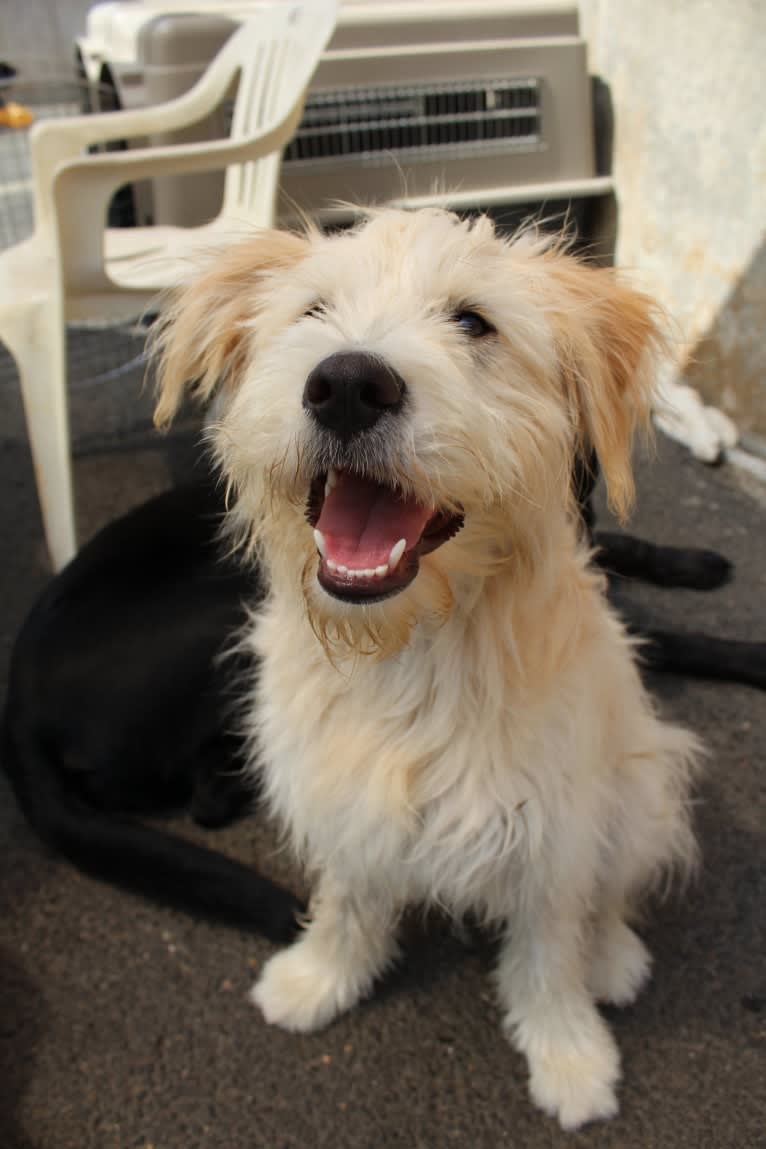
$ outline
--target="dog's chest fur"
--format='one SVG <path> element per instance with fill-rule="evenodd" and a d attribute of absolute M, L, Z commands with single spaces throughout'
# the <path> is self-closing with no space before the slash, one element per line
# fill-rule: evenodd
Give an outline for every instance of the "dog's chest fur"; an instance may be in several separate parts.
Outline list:
<path fill-rule="evenodd" d="M 509 883 L 515 885 L 519 867 L 536 853 L 549 826 L 558 817 L 572 742 L 583 741 L 571 695 L 571 670 L 556 675 L 556 690 L 525 690 L 517 657 L 510 609 L 504 624 L 495 602 L 481 603 L 468 617 L 458 612 L 436 628 L 420 623 L 408 648 L 381 663 L 362 656 L 354 666 L 334 667 L 316 641 L 303 614 L 274 599 L 257 619 L 251 640 L 262 661 L 255 714 L 258 757 L 273 810 L 289 832 L 294 845 L 312 868 L 353 867 L 363 881 L 404 891 L 409 899 L 439 901 L 459 912 L 473 906 L 495 917 L 494 905 L 508 911 Z M 545 634 L 538 634 L 538 653 L 545 647 Z"/>

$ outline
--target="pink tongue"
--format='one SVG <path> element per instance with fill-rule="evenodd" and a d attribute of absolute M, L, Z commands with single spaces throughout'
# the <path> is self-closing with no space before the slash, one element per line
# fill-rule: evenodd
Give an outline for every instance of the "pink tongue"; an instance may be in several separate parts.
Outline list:
<path fill-rule="evenodd" d="M 354 570 L 371 569 L 387 564 L 392 547 L 401 539 L 405 538 L 407 551 L 416 545 L 433 511 L 370 480 L 347 473 L 340 473 L 334 488 L 325 498 L 317 526 L 324 538 L 327 559 Z"/>

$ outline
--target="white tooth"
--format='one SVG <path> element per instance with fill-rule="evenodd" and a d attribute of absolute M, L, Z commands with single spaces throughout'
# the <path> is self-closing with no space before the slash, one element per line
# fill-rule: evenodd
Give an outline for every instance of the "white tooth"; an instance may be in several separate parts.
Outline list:
<path fill-rule="evenodd" d="M 387 565 L 381 565 L 376 567 L 374 573 L 376 577 L 382 577 L 388 574 L 389 569 Z"/>
<path fill-rule="evenodd" d="M 365 578 L 373 578 L 375 575 L 375 570 L 371 568 L 366 568 L 363 573 Z"/>
<path fill-rule="evenodd" d="M 332 488 L 328 481 L 326 482 L 324 490 L 325 497 L 329 496 L 332 490 Z"/>
<path fill-rule="evenodd" d="M 345 565 L 339 564 L 336 569 L 338 574 L 345 575 L 349 574 L 348 569 Z"/>
<path fill-rule="evenodd" d="M 330 491 L 336 486 L 338 477 L 334 468 L 330 468 L 327 474 L 325 491 L 328 493 L 328 487 Z"/>
<path fill-rule="evenodd" d="M 338 568 L 336 564 L 332 560 L 326 559 L 326 565 L 330 572 L 336 572 Z"/>
<path fill-rule="evenodd" d="M 392 572 L 398 564 L 403 555 L 406 548 L 406 540 L 402 537 L 392 548 L 389 556 L 388 567 Z"/>
<path fill-rule="evenodd" d="M 314 540 L 318 551 L 323 558 L 326 558 L 326 545 L 322 534 L 316 527 L 313 532 Z"/>

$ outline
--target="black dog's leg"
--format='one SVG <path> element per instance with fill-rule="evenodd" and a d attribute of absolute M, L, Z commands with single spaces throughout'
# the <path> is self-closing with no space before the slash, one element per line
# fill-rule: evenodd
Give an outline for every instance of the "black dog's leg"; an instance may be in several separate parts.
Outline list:
<path fill-rule="evenodd" d="M 698 590 L 713 590 L 729 582 L 733 572 L 732 564 L 723 556 L 711 550 L 657 545 L 631 535 L 597 531 L 594 537 L 594 544 L 597 549 L 596 561 L 607 573 L 635 579 L 669 588 L 686 588 Z"/>
<path fill-rule="evenodd" d="M 596 549 L 595 560 L 608 574 L 631 578 L 670 588 L 686 588 L 700 590 L 716 589 L 729 581 L 733 572 L 732 564 L 723 556 L 710 550 L 657 545 L 631 535 L 602 531 L 594 532 L 595 515 L 593 507 L 593 494 L 599 473 L 598 460 L 593 451 L 576 459 L 572 481 L 578 509 L 585 536 Z"/>

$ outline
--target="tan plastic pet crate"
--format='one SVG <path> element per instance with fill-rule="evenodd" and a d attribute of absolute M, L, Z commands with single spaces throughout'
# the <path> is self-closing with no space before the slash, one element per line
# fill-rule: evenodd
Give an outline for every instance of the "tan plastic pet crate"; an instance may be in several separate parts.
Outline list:
<path fill-rule="evenodd" d="M 316 216 L 333 216 L 333 201 L 425 203 L 555 213 L 568 209 L 589 239 L 602 238 L 611 212 L 612 181 L 597 161 L 592 85 L 575 5 L 548 0 L 472 2 L 429 0 L 357 2 L 342 3 L 336 31 L 314 77 L 298 132 L 283 155 L 280 219 L 289 223 L 296 206 Z M 101 4 L 90 15 L 88 34 L 77 43 L 81 69 L 93 80 L 112 83 L 125 106 L 160 102 L 183 92 L 195 81 L 244 13 L 258 4 L 186 3 L 183 7 L 139 0 L 129 4 Z M 220 205 L 221 177 L 209 174 L 194 181 L 168 178 L 134 190 L 136 223 L 196 225 L 216 214 Z M 196 124 L 196 138 L 220 135 L 220 121 Z M 110 57 L 110 36 L 116 48 Z"/>

